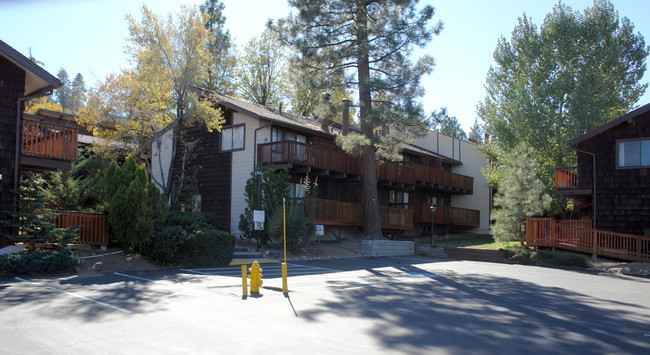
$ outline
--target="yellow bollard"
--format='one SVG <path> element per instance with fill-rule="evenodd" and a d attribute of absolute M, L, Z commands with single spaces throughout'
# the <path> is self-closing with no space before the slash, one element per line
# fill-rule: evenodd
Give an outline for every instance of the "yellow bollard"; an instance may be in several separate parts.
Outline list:
<path fill-rule="evenodd" d="M 251 294 L 256 293 L 254 294 L 259 294 L 259 288 L 263 283 L 262 279 L 263 275 L 262 274 L 262 270 L 257 260 L 255 260 L 249 270 L 251 274 L 247 276 L 250 280 L 250 290 Z"/>
<path fill-rule="evenodd" d="M 286 262 L 284 263 L 282 263 L 282 279 L 283 281 L 282 292 L 286 294 L 288 293 L 287 276 L 287 266 Z"/>
<path fill-rule="evenodd" d="M 247 279 L 247 269 L 246 265 L 242 265 L 241 267 L 242 275 L 242 285 L 243 297 L 247 297 L 248 296 Z"/>

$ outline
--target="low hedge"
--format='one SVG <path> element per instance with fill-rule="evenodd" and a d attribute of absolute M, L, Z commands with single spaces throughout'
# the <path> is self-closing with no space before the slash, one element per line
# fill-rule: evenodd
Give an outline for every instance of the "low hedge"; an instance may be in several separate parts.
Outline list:
<path fill-rule="evenodd" d="M 204 215 L 193 213 L 174 212 L 169 214 L 165 225 L 159 227 L 152 236 L 149 244 L 142 253 L 149 259 L 159 265 L 168 265 L 189 267 L 223 265 L 230 263 L 234 254 L 235 238 L 226 232 L 217 230 L 211 224 L 207 223 Z"/>
<path fill-rule="evenodd" d="M 0 275 L 4 276 L 23 275 L 42 275 L 51 274 L 72 273 L 76 272 L 76 268 L 80 263 L 78 258 L 68 247 L 56 250 L 44 250 L 26 251 L 18 254 L 0 255 Z"/>
<path fill-rule="evenodd" d="M 516 248 L 518 249 L 504 249 L 503 251 L 505 258 L 518 263 L 525 264 L 531 264 L 564 267 L 569 267 L 588 268 L 589 264 L 582 255 L 546 250 L 531 251 L 531 250 Z"/>

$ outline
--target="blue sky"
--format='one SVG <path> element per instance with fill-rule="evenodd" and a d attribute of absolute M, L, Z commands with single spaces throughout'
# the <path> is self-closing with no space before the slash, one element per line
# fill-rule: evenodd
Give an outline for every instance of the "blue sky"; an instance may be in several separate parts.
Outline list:
<path fill-rule="evenodd" d="M 200 5 L 203 0 L 0 0 L 0 38 L 26 56 L 31 48 L 32 54 L 44 64 L 44 68 L 55 76 L 61 66 L 72 76 L 80 71 L 89 86 L 111 73 L 116 73 L 128 64 L 123 53 L 124 40 L 128 35 L 124 14 L 129 13 L 139 17 L 140 4 L 144 3 L 160 16 L 179 10 L 181 4 Z M 445 28 L 423 51 L 433 56 L 436 62 L 434 72 L 422 80 L 426 93 L 422 100 L 426 111 L 430 112 L 444 106 L 448 108 L 449 114 L 458 118 L 463 128 L 468 132 L 476 117 L 476 105 L 485 98 L 484 83 L 498 39 L 504 35 L 508 40 L 517 20 L 524 12 L 539 26 L 557 2 L 553 0 L 520 1 L 512 0 L 483 1 L 475 0 L 432 1 L 421 1 L 433 5 L 436 10 L 434 21 L 442 20 Z M 268 18 L 283 18 L 290 10 L 285 0 L 224 0 L 226 25 L 239 45 L 245 43 L 250 37 L 260 35 Z M 650 1 L 636 0 L 613 0 L 620 17 L 628 17 L 646 40 L 650 43 L 650 22 L 646 18 L 650 11 Z M 573 9 L 581 11 L 592 4 L 593 0 L 565 0 Z M 650 93 L 646 93 L 637 104 L 650 103 Z M 649 83 L 650 73 L 645 74 L 642 83 Z"/>

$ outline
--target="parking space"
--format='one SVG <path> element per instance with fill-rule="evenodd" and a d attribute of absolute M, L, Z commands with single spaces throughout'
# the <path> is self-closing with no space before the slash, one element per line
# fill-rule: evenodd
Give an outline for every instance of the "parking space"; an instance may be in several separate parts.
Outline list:
<path fill-rule="evenodd" d="M 242 297 L 241 266 L 113 273 L 101 275 L 0 279 L 0 331 L 10 344 L 0 349 L 4 353 L 240 353 L 260 349 L 282 352 L 419 353 L 583 353 L 585 348 L 594 353 L 644 353 L 650 346 L 648 280 L 606 276 L 564 270 L 515 265 L 460 261 L 447 261 L 410 257 L 406 258 L 363 258 L 288 262 L 288 296 L 281 292 L 281 263 L 263 264 L 264 283 L 259 297 Z"/>

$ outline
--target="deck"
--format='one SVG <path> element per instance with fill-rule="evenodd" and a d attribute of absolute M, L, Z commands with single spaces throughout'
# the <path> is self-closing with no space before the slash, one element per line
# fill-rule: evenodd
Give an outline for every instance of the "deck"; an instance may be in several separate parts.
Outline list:
<path fill-rule="evenodd" d="M 313 223 L 325 225 L 363 227 L 363 204 L 321 199 L 308 199 L 306 209 L 313 208 L 317 209 L 313 212 L 314 219 Z M 404 206 L 380 206 L 381 225 L 382 229 L 393 230 L 413 230 L 415 224 L 431 224 L 430 204 L 409 204 Z M 437 206 L 434 217 L 434 223 L 438 225 L 445 225 L 467 227 L 478 227 L 480 223 L 480 211 L 448 206 Z M 306 215 L 311 215 L 309 209 Z"/>
<path fill-rule="evenodd" d="M 21 164 L 40 168 L 51 169 L 71 169 L 77 157 L 77 149 L 78 129 L 66 126 L 23 117 L 23 125 L 21 141 L 22 145 L 21 151 L 22 155 Z"/>
<path fill-rule="evenodd" d="M 300 167 L 305 167 L 309 169 L 318 169 L 337 176 L 362 176 L 362 162 L 361 158 L 353 156 L 338 150 L 291 141 L 278 142 L 259 144 L 257 157 L 259 164 L 264 165 L 287 166 L 291 168 Z M 391 184 L 419 185 L 428 188 L 442 190 L 455 194 L 473 194 L 473 177 L 462 175 L 423 165 L 405 162 L 398 163 L 386 161 L 377 161 L 376 168 L 377 179 Z"/>

